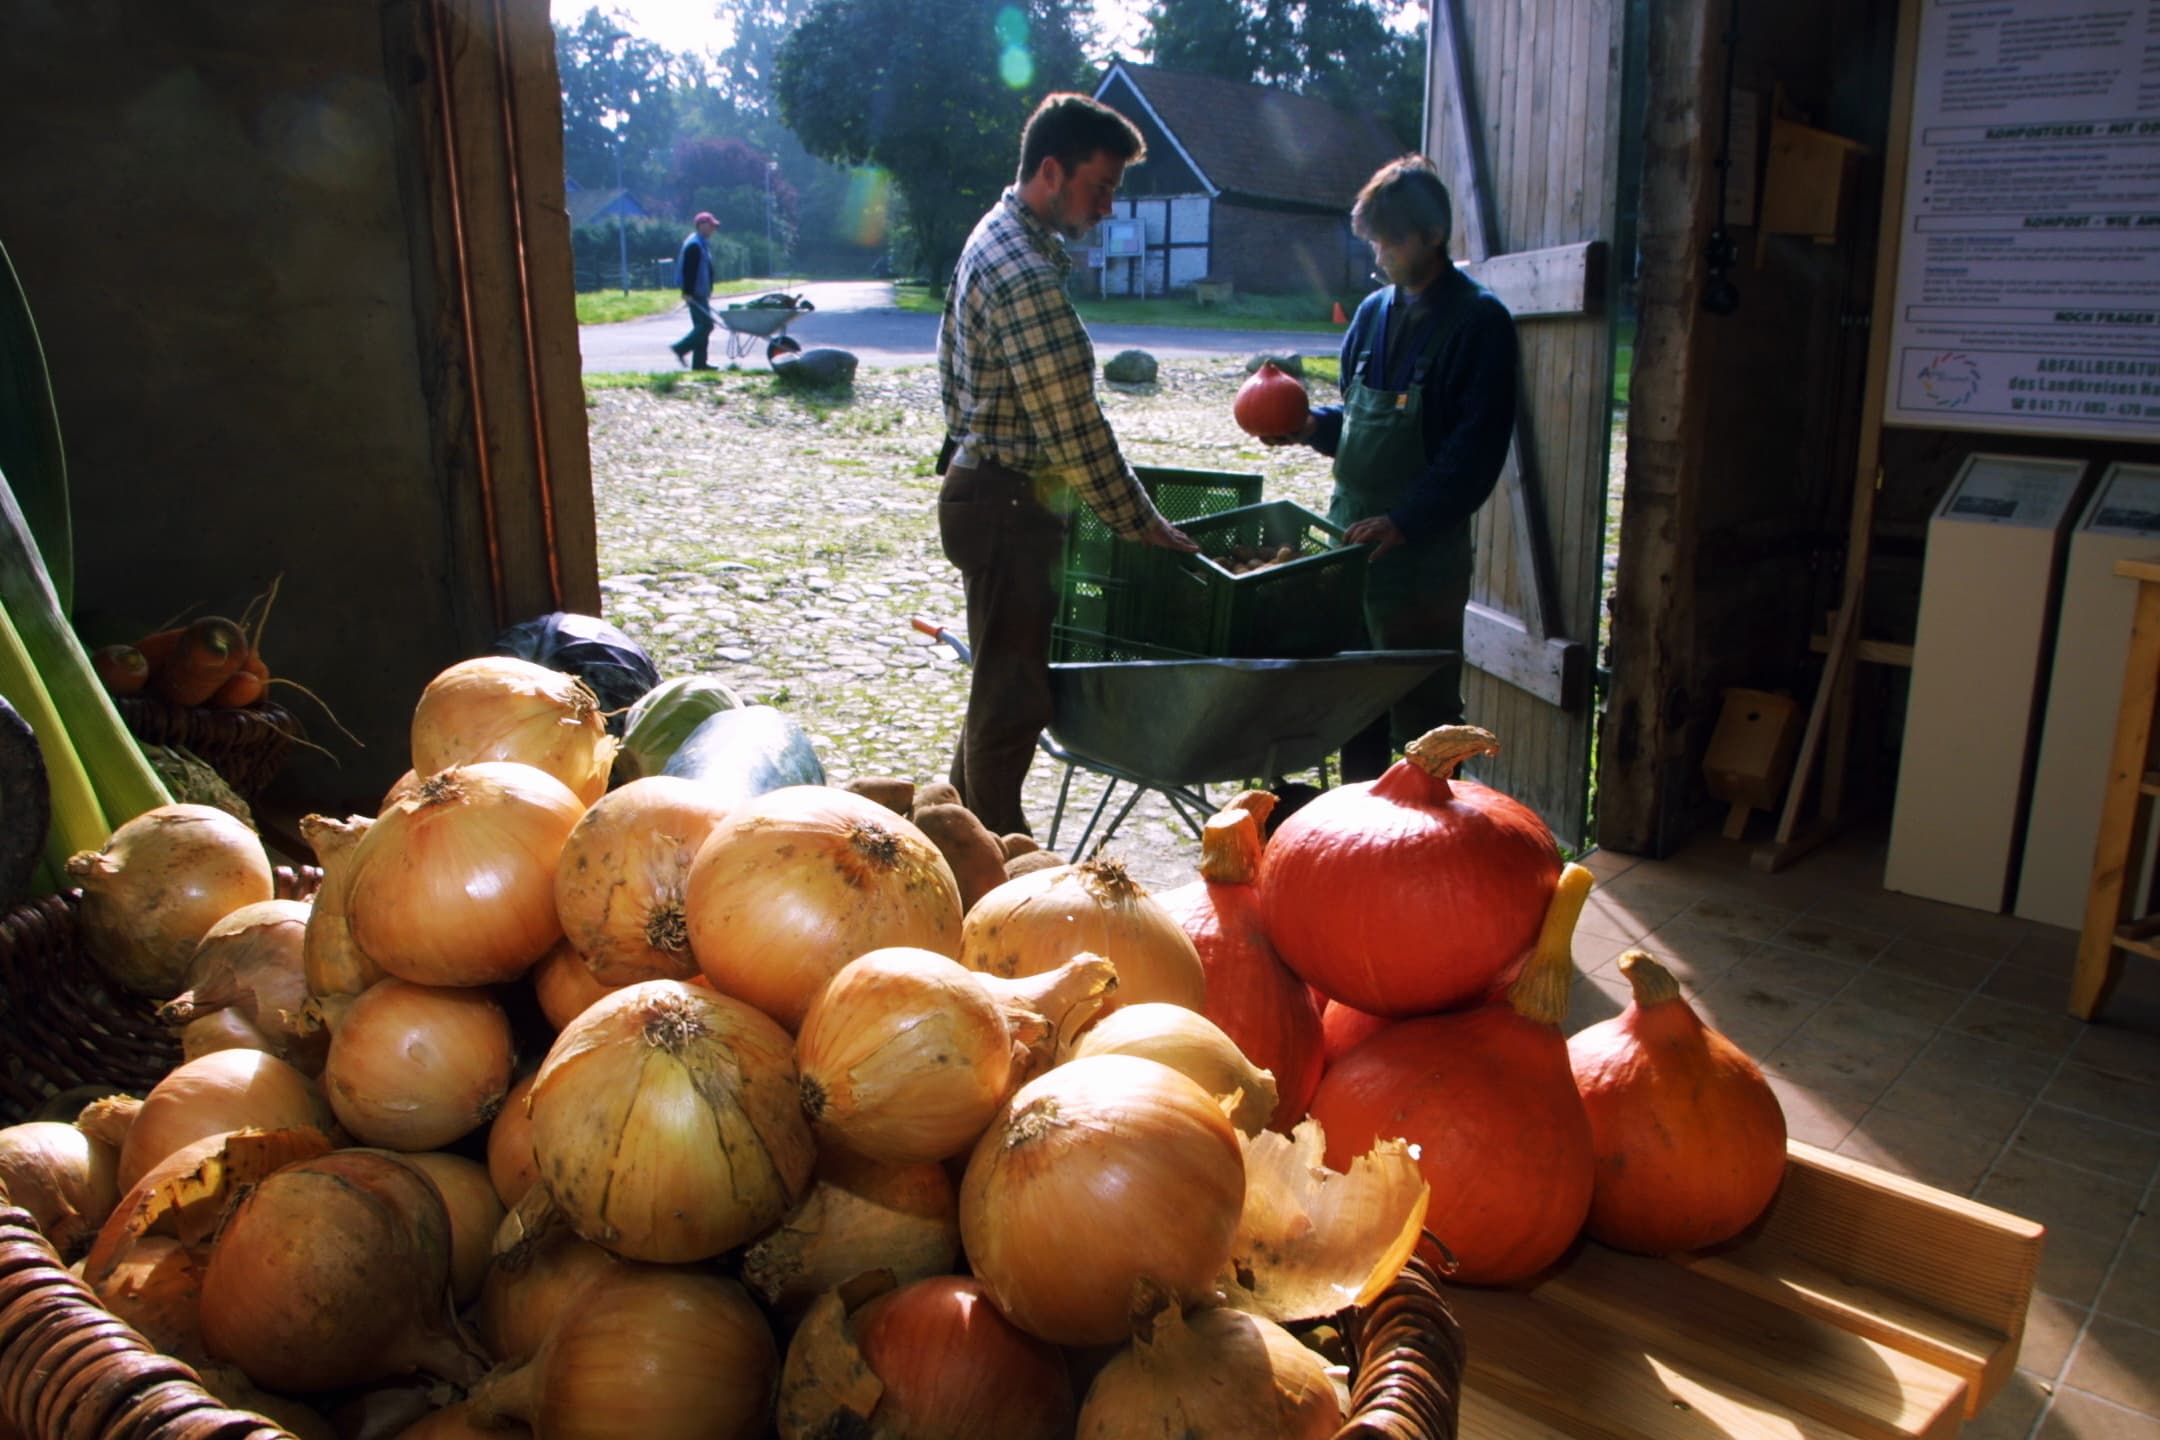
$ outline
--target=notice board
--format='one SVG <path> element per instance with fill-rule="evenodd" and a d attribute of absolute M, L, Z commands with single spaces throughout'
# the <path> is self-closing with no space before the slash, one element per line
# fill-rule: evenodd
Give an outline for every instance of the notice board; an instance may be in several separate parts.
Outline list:
<path fill-rule="evenodd" d="M 1885 424 L 2160 441 L 2160 0 L 1917 0 L 1920 8 L 1884 396 Z"/>

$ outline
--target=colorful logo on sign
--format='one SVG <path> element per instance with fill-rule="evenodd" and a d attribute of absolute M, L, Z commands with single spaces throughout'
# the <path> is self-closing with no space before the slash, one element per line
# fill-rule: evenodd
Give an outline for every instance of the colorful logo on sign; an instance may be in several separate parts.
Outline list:
<path fill-rule="evenodd" d="M 1966 404 L 1978 394 L 1981 384 L 1981 373 L 1978 363 L 1969 355 L 1955 351 L 1938 353 L 1916 374 L 1923 392 L 1931 402 L 1942 408 L 1955 408 Z"/>

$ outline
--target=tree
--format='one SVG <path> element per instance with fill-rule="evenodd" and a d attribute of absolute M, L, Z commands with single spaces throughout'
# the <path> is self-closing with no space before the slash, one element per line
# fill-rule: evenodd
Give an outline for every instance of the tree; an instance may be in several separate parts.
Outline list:
<path fill-rule="evenodd" d="M 685 66 L 683 58 L 629 32 L 594 6 L 573 26 L 555 26 L 558 71 L 563 94 L 565 170 L 583 186 L 601 188 L 615 186 L 619 159 L 623 186 L 650 192 L 660 177 L 660 160 L 676 132 L 677 84 Z"/>
<path fill-rule="evenodd" d="M 1067 0 L 821 0 L 777 54 L 775 91 L 781 117 L 813 155 L 837 164 L 876 164 L 891 175 L 927 274 L 939 285 L 949 276 L 968 231 L 1015 173 L 1022 123 L 1044 93 L 1077 86 L 1084 64 L 1080 31 Z"/>
<path fill-rule="evenodd" d="M 720 223 L 722 232 L 744 242 L 754 256 L 758 274 L 778 275 L 784 267 L 778 262 L 795 231 L 799 200 L 797 189 L 776 170 L 768 174 L 769 155 L 738 138 L 706 137 L 684 137 L 676 143 L 667 174 L 667 197 L 682 216 L 709 210 Z M 771 251 L 767 251 L 769 184 Z"/>

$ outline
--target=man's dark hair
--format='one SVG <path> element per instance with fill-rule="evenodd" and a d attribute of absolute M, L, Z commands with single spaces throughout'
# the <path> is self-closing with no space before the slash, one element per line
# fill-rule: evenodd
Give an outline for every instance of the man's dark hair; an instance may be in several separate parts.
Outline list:
<path fill-rule="evenodd" d="M 1422 155 L 1410 154 L 1388 163 L 1375 172 L 1359 193 L 1351 213 L 1354 232 L 1364 239 L 1399 240 L 1437 230 L 1441 233 L 1443 247 L 1452 229 L 1452 202 L 1434 163 Z"/>
<path fill-rule="evenodd" d="M 1024 184 L 1036 174 L 1044 159 L 1054 157 L 1068 174 L 1101 152 L 1129 165 L 1145 159 L 1145 143 L 1138 129 L 1119 112 L 1086 95 L 1068 92 L 1048 95 L 1032 114 L 1023 131 L 1019 181 Z"/>

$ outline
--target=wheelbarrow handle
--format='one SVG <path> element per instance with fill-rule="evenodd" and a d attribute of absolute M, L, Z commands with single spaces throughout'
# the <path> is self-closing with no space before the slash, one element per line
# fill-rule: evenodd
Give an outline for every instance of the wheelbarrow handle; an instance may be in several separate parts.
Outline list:
<path fill-rule="evenodd" d="M 912 616 L 910 621 L 912 628 L 946 645 L 963 663 L 972 663 L 972 652 L 966 640 L 950 631 L 944 626 L 923 616 Z"/>

